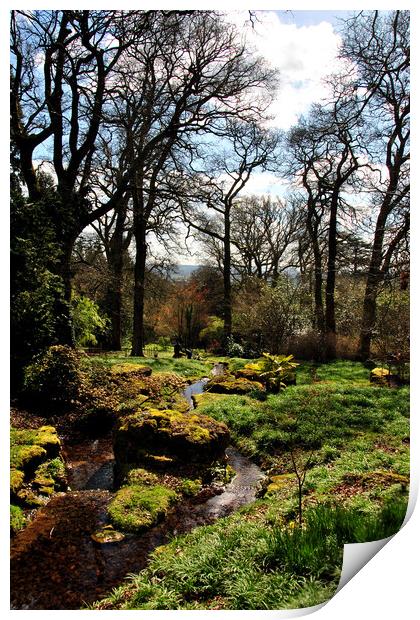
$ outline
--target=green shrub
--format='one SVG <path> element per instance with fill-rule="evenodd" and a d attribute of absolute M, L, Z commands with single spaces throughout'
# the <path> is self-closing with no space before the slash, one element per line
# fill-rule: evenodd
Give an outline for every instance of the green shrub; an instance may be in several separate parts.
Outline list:
<path fill-rule="evenodd" d="M 79 365 L 79 355 L 74 349 L 63 345 L 54 345 L 34 358 L 33 362 L 25 368 L 24 379 L 24 388 L 26 395 L 40 404 L 45 405 L 56 405 L 61 408 L 66 408 L 76 403 L 82 395 L 84 378 Z"/>
<path fill-rule="evenodd" d="M 109 325 L 109 318 L 100 316 L 99 306 L 89 298 L 82 295 L 76 295 L 72 300 L 72 318 L 76 344 L 83 347 L 93 346 L 98 345 L 97 336 L 105 333 Z"/>

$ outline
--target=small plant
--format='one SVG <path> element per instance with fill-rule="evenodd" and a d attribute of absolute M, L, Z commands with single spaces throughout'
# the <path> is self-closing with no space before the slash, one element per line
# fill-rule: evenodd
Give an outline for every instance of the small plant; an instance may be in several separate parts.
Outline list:
<path fill-rule="evenodd" d="M 294 374 L 295 369 L 299 364 L 293 361 L 293 355 L 285 356 L 277 356 L 264 352 L 263 354 L 263 359 L 255 363 L 246 364 L 246 368 L 250 370 L 254 370 L 265 384 L 267 390 L 276 393 L 286 387 L 286 381 L 291 379 Z"/>
<path fill-rule="evenodd" d="M 243 357 L 244 355 L 244 350 L 241 344 L 235 342 L 232 336 L 231 336 L 227 338 L 226 349 L 226 353 L 228 357 Z"/>
<path fill-rule="evenodd" d="M 298 458 L 293 449 L 290 449 L 290 454 L 292 462 L 294 472 L 296 476 L 298 484 L 298 518 L 299 526 L 302 526 L 303 519 L 302 508 L 302 499 L 305 481 L 307 472 L 311 464 L 313 454 L 312 450 L 308 457 L 299 468 L 299 463 Z"/>

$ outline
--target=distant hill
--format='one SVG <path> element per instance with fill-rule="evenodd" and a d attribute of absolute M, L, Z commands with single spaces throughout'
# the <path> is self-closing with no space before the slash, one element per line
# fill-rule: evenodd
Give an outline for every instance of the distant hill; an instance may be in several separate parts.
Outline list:
<path fill-rule="evenodd" d="M 203 266 L 204 265 L 178 264 L 175 269 L 172 273 L 172 276 L 176 279 L 180 279 L 189 278 L 193 272 Z"/>

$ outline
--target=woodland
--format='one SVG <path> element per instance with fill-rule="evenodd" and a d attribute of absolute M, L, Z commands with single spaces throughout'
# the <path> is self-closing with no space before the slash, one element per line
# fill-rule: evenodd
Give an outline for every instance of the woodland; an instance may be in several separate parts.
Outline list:
<path fill-rule="evenodd" d="M 331 597 L 338 586 L 344 543 L 377 540 L 395 533 L 404 521 L 409 491 L 409 415 L 410 51 L 408 11 L 361 11 L 341 21 L 337 71 L 324 79 L 329 96 L 312 104 L 290 129 L 280 129 L 272 112 L 283 74 L 256 51 L 245 34 L 265 18 L 259 11 L 244 12 L 243 27 L 228 13 L 200 10 L 13 10 L 10 17 L 11 409 L 10 454 L 11 609 L 286 609 L 315 606 Z M 266 174 L 276 178 L 278 191 L 249 192 L 252 181 Z"/>

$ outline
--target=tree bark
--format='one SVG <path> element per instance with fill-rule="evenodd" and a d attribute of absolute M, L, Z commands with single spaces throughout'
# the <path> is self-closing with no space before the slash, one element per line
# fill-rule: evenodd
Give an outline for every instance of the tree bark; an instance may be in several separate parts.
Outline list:
<path fill-rule="evenodd" d="M 61 245 L 62 252 L 61 259 L 57 267 L 57 275 L 61 277 L 63 284 L 63 288 L 64 296 L 59 296 L 56 300 L 56 338 L 59 343 L 73 347 L 75 347 L 75 340 L 74 331 L 72 323 L 71 310 L 71 295 L 72 291 L 71 284 L 72 275 L 71 268 L 71 257 L 75 239 L 72 236 L 62 240 Z"/>
<path fill-rule="evenodd" d="M 330 214 L 328 240 L 328 252 L 327 271 L 325 297 L 325 323 L 326 353 L 328 358 L 333 359 L 336 357 L 336 331 L 335 308 L 335 292 L 336 270 L 337 244 L 337 221 L 338 199 L 338 194 L 332 196 L 330 210 Z"/>
<path fill-rule="evenodd" d="M 363 305 L 362 323 L 359 344 L 359 356 L 361 360 L 367 360 L 370 356 L 371 346 L 376 317 L 376 300 L 380 283 L 382 279 L 381 265 L 382 261 L 382 251 L 385 231 L 385 227 L 388 214 L 388 204 L 385 209 L 384 205 L 379 214 L 376 226 L 372 251 L 367 279 Z"/>
<path fill-rule="evenodd" d="M 133 330 L 131 356 L 144 357 L 144 302 L 145 284 L 146 262 L 147 249 L 146 240 L 146 224 L 141 214 L 135 214 L 134 231 L 134 236 L 136 244 L 136 254 L 134 270 L 134 289 Z"/>
<path fill-rule="evenodd" d="M 225 345 L 232 332 L 232 311 L 231 288 L 231 249 L 230 245 L 231 239 L 230 229 L 231 231 L 230 214 L 230 204 L 226 203 L 224 213 L 224 239 L 223 241 L 224 255 L 223 276 L 224 286 L 223 313 L 224 319 L 224 337 Z"/>

